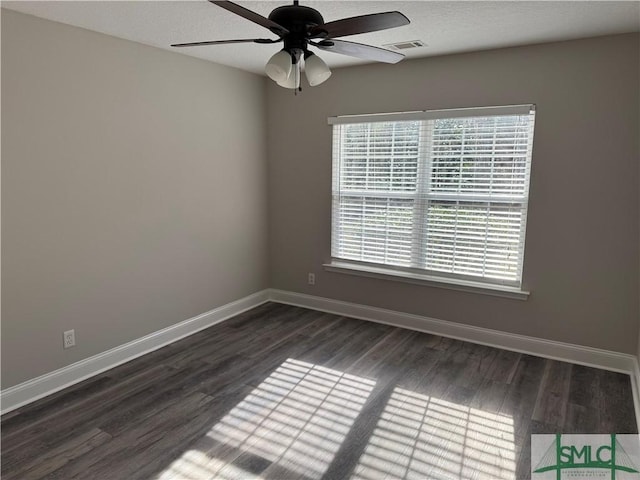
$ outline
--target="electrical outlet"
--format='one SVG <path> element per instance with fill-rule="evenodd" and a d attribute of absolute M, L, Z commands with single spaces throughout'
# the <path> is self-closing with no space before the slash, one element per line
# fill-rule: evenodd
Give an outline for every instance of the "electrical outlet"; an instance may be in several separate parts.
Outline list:
<path fill-rule="evenodd" d="M 66 349 L 73 347 L 76 345 L 75 336 L 75 330 L 71 329 L 73 330 L 65 331 L 63 334 L 63 347 Z"/>
<path fill-rule="evenodd" d="M 308 284 L 311 285 L 315 285 L 315 274 L 313 273 L 309 273 L 308 276 Z"/>

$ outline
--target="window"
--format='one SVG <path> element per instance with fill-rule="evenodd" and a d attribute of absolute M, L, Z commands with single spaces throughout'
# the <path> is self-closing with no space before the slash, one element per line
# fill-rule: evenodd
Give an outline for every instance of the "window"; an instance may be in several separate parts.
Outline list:
<path fill-rule="evenodd" d="M 381 267 L 391 274 L 414 274 L 443 278 L 449 281 L 470 281 L 521 288 L 521 283 L 534 123 L 533 105 L 356 116 L 333 117 L 328 120 L 333 126 L 332 259 L 356 267 Z"/>

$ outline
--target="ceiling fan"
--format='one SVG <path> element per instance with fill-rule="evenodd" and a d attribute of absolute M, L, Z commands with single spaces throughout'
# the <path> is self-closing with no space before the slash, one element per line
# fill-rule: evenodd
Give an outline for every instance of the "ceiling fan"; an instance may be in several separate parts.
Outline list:
<path fill-rule="evenodd" d="M 304 58 L 306 76 L 311 86 L 316 86 L 328 79 L 331 73 L 325 62 L 308 49 L 310 45 L 322 50 L 364 59 L 388 63 L 396 63 L 405 57 L 402 54 L 370 45 L 335 39 L 341 37 L 393 28 L 409 24 L 409 19 L 400 12 L 394 11 L 350 17 L 326 23 L 318 11 L 310 7 L 300 6 L 298 0 L 294 0 L 292 5 L 277 7 L 269 14 L 268 18 L 230 1 L 207 0 L 212 3 L 268 29 L 279 38 L 275 39 L 264 38 L 250 39 L 222 40 L 174 44 L 171 47 L 182 47 L 242 43 L 270 44 L 284 42 L 283 49 L 272 56 L 265 68 L 265 73 L 281 87 L 300 90 L 300 81 L 301 63 Z"/>

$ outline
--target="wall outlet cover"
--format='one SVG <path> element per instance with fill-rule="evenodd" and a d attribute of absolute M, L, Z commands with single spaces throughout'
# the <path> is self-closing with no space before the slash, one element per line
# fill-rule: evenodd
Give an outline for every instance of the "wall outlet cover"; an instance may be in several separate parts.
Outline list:
<path fill-rule="evenodd" d="M 75 330 L 71 329 L 73 330 L 65 331 L 63 334 L 63 346 L 65 349 L 73 347 L 76 343 L 75 338 Z"/>

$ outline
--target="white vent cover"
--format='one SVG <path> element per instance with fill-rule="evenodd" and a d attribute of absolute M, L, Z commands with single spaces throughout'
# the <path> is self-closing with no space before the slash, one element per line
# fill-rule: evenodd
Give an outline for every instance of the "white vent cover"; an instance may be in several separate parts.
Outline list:
<path fill-rule="evenodd" d="M 425 43 L 419 40 L 414 40 L 412 41 L 406 41 L 383 45 L 383 46 L 393 50 L 404 50 L 412 48 L 425 47 L 426 45 Z"/>

